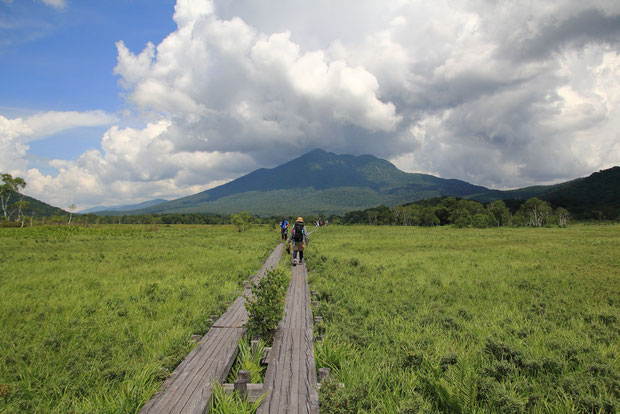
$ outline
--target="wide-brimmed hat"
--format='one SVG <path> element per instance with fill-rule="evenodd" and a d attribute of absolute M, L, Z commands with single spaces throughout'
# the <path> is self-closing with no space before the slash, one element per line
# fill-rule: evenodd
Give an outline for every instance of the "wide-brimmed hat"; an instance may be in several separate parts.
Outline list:
<path fill-rule="evenodd" d="M 302 217 L 298 217 L 296 221 L 297 222 L 303 222 L 303 218 Z"/>

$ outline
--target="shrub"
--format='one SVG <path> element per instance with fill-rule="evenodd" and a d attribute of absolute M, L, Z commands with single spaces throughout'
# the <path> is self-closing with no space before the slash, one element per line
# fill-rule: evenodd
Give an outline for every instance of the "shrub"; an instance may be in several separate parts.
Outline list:
<path fill-rule="evenodd" d="M 282 269 L 268 270 L 267 273 L 253 289 L 250 297 L 245 304 L 249 319 L 246 325 L 247 330 L 250 337 L 258 336 L 266 342 L 271 344 L 273 332 L 284 315 L 284 309 L 286 290 L 289 281 L 286 273 Z"/>

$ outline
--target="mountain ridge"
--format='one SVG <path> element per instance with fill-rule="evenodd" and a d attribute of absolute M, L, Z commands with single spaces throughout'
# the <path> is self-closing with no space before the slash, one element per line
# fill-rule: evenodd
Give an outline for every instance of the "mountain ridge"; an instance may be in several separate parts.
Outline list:
<path fill-rule="evenodd" d="M 49 217 L 57 215 L 70 214 L 65 210 L 54 206 L 30 196 L 25 195 L 21 193 L 11 192 L 9 206 L 9 210 L 16 210 L 17 208 L 15 203 L 19 201 L 23 201 L 28 203 L 27 207 L 24 209 L 23 214 L 29 216 L 34 215 L 34 217 Z"/>
<path fill-rule="evenodd" d="M 348 154 L 338 155 L 320 149 L 316 149 L 273 168 L 261 168 L 220 186 L 192 195 L 168 201 L 153 200 L 133 205 L 113 206 L 117 210 L 81 211 L 101 215 L 125 215 L 195 213 L 227 215 L 245 210 L 253 214 L 264 216 L 304 214 L 344 214 L 351 211 L 357 211 L 382 205 L 391 206 L 406 204 L 426 199 L 445 196 L 467 198 L 485 203 L 501 199 L 514 206 L 532 197 L 537 197 L 550 202 L 553 207 L 566 207 L 576 218 L 589 219 L 620 219 L 620 167 L 616 166 L 565 182 L 551 185 L 532 186 L 511 190 L 494 190 L 474 185 L 458 179 L 445 179 L 426 174 L 408 173 L 400 170 L 389 161 L 369 155 L 356 156 Z M 35 217 L 69 214 L 68 212 L 28 196 L 24 196 L 24 201 L 29 201 L 28 214 L 34 210 Z M 126 209 L 150 203 L 154 205 L 132 210 Z M 16 202 L 22 194 L 11 197 Z"/>
<path fill-rule="evenodd" d="M 339 155 L 319 149 L 315 149 L 294 159 L 272 168 L 261 168 L 220 186 L 192 195 L 169 201 L 156 206 L 125 213 L 130 214 L 174 213 L 190 213 L 194 212 L 224 214 L 236 213 L 245 210 L 253 214 L 264 215 L 296 214 L 317 212 L 342 214 L 352 209 L 364 208 L 383 203 L 390 205 L 441 195 L 464 196 L 485 192 L 490 189 L 455 179 L 443 179 L 430 175 L 404 172 L 388 161 L 369 155 L 356 156 L 348 154 Z M 118 215 L 113 212 L 99 212 L 98 214 Z"/>
<path fill-rule="evenodd" d="M 111 206 L 97 206 L 82 210 L 79 211 L 75 214 L 83 214 L 94 213 L 102 211 L 126 211 L 133 210 L 150 207 L 167 201 L 169 200 L 163 199 L 154 199 L 143 202 L 135 204 L 131 204 Z"/>

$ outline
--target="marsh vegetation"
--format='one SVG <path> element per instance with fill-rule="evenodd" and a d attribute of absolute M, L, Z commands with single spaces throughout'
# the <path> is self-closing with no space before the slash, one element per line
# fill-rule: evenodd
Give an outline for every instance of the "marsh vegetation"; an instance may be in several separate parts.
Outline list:
<path fill-rule="evenodd" d="M 312 254 L 308 254 L 311 288 L 318 292 L 319 306 L 315 311 L 323 317 L 325 328 L 324 340 L 315 345 L 317 367 L 331 367 L 334 381 L 320 390 L 321 413 L 366 412 L 414 413 L 423 412 L 595 412 L 616 413 L 620 407 L 620 331 L 618 307 L 620 303 L 620 228 L 616 226 L 576 226 L 568 228 L 534 228 L 457 229 L 449 227 L 421 228 L 352 226 L 325 228 L 314 235 Z"/>
<path fill-rule="evenodd" d="M 227 308 L 226 303 L 239 295 L 245 281 L 261 267 L 261 261 L 272 249 L 277 235 L 265 226 L 245 231 L 242 236 L 231 226 L 107 226 L 95 227 L 66 226 L 0 229 L 0 327 L 0 386 L 3 391 L 0 400 L 0 412 L 133 412 L 140 408 L 195 345 L 190 336 L 205 334 L 211 325 L 211 315 L 219 315 Z"/>

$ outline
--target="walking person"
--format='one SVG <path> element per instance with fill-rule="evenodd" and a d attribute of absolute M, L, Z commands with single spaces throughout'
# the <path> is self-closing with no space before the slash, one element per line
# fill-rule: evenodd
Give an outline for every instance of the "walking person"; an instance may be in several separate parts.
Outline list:
<path fill-rule="evenodd" d="M 285 217 L 282 217 L 282 219 L 280 223 L 280 229 L 281 233 L 282 241 L 286 241 L 288 234 L 288 229 L 290 225 L 289 224 Z"/>
<path fill-rule="evenodd" d="M 293 251 L 293 258 L 292 262 L 293 266 L 303 263 L 303 257 L 304 249 L 309 243 L 306 230 L 303 219 L 302 217 L 298 217 L 292 229 L 291 234 L 288 240 L 289 249 L 292 241 Z M 299 261 L 297 261 L 297 254 L 299 254 Z"/>

